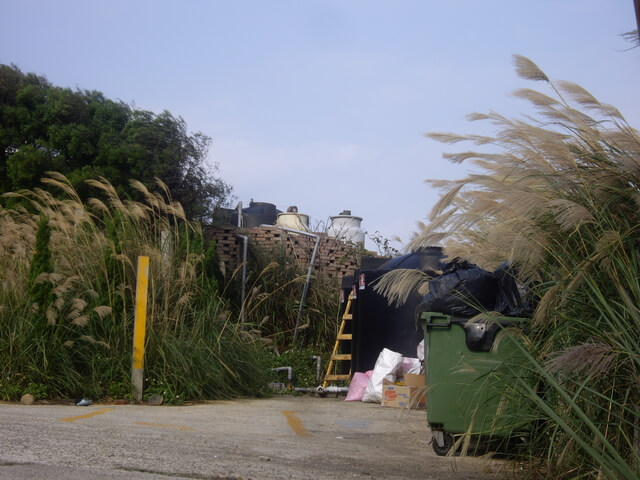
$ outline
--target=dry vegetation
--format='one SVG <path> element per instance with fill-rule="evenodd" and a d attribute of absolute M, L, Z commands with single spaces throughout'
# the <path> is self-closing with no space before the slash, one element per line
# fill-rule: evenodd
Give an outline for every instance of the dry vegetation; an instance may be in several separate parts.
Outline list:
<path fill-rule="evenodd" d="M 533 474 L 551 478 L 614 478 L 637 479 L 640 468 L 640 287 L 637 276 L 640 269 L 640 133 L 629 126 L 616 107 L 601 103 L 579 85 L 563 81 L 553 82 L 532 61 L 516 55 L 516 70 L 522 78 L 545 83 L 548 93 L 523 88 L 514 95 L 533 104 L 537 114 L 523 119 L 507 118 L 495 112 L 469 115 L 471 121 L 490 121 L 498 132 L 492 136 L 431 133 L 428 137 L 446 143 L 470 142 L 476 146 L 475 150 L 444 154 L 452 163 L 471 162 L 477 172 L 457 181 L 430 181 L 431 185 L 444 191 L 440 201 L 433 209 L 429 221 L 411 242 L 414 248 L 443 243 L 449 256 L 465 258 L 490 269 L 507 260 L 518 269 L 521 280 L 531 286 L 539 302 L 528 336 L 528 353 L 537 382 L 534 387 L 524 382 L 516 388 L 530 401 L 533 414 L 526 414 L 533 433 L 527 462 Z"/>
<path fill-rule="evenodd" d="M 0 374 L 0 397 L 11 400 L 31 390 L 39 397 L 92 397 L 127 396 L 130 392 L 130 371 L 136 258 L 142 254 L 151 258 L 146 365 L 147 393 L 163 393 L 166 400 L 179 402 L 183 398 L 214 398 L 260 392 L 263 384 L 259 339 L 249 327 L 236 321 L 219 295 L 215 277 L 210 272 L 213 250 L 205 250 L 199 228 L 186 220 L 180 205 L 171 201 L 169 191 L 159 182 L 164 195 L 150 193 L 140 182 L 132 184 L 145 197 L 143 202 L 123 201 L 106 180 L 89 181 L 97 196 L 83 203 L 65 177 L 51 172 L 43 181 L 48 188 L 3 195 L 13 197 L 14 209 L 0 209 Z"/>

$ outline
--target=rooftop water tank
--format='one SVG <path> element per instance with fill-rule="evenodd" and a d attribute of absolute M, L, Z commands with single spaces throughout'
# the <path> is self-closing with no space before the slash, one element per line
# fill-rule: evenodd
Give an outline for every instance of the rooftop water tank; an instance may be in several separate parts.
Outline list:
<path fill-rule="evenodd" d="M 330 217 L 331 223 L 326 233 L 331 237 L 339 238 L 346 242 L 359 243 L 364 243 L 365 239 L 365 235 L 361 227 L 362 218 L 357 216 L 351 215 L 351 210 L 345 210 L 338 215 Z"/>
<path fill-rule="evenodd" d="M 257 227 L 261 225 L 275 225 L 278 213 L 280 213 L 274 204 L 265 202 L 255 202 L 251 201 L 248 208 L 242 208 L 242 227 L 247 228 Z M 232 225 L 238 225 L 238 213 L 237 211 L 231 215 L 231 221 Z"/>
<path fill-rule="evenodd" d="M 287 212 L 277 214 L 276 226 L 307 232 L 309 231 L 309 216 L 298 212 L 298 208 L 295 206 L 290 206 L 287 210 Z"/>

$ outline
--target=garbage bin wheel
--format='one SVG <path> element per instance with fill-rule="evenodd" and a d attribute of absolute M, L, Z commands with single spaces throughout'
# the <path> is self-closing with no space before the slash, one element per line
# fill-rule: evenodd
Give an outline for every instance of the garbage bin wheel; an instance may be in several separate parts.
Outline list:
<path fill-rule="evenodd" d="M 454 444 L 454 439 L 452 435 L 446 432 L 442 432 L 443 436 L 444 444 L 442 447 L 438 445 L 438 443 L 435 438 L 431 441 L 434 452 L 439 456 L 445 456 L 450 451 Z"/>

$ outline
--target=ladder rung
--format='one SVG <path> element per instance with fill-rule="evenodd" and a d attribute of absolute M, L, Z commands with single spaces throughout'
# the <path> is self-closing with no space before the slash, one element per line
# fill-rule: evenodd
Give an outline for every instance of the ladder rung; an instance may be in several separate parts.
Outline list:
<path fill-rule="evenodd" d="M 349 374 L 333 374 L 331 375 L 326 375 L 325 377 L 325 381 L 332 381 L 345 380 L 349 380 L 350 376 Z"/>
<path fill-rule="evenodd" d="M 339 334 L 337 337 L 338 340 L 352 340 L 352 334 Z"/>
<path fill-rule="evenodd" d="M 352 357 L 351 354 L 335 354 L 331 356 L 331 360 L 351 360 Z"/>

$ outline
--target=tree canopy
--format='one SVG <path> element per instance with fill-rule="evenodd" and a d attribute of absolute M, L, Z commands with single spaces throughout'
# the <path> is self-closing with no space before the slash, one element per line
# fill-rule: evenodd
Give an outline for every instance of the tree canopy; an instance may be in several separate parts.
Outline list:
<path fill-rule="evenodd" d="M 216 169 L 205 163 L 211 139 L 202 133 L 188 134 L 185 121 L 165 110 L 159 114 L 134 108 L 124 102 L 107 99 L 101 92 L 55 87 L 45 77 L 30 73 L 25 74 L 14 65 L 0 65 L 0 192 L 37 188 L 46 171 L 56 171 L 66 175 L 82 196 L 90 195 L 89 187 L 83 183 L 85 179 L 104 177 L 121 193 L 136 199 L 137 192 L 128 185 L 132 179 L 138 180 L 151 189 L 157 188 L 155 178 L 162 180 L 168 186 L 173 200 L 181 202 L 187 217 L 207 223 L 212 217 L 214 208 L 226 200 L 231 189 L 225 182 L 215 176 Z"/>

